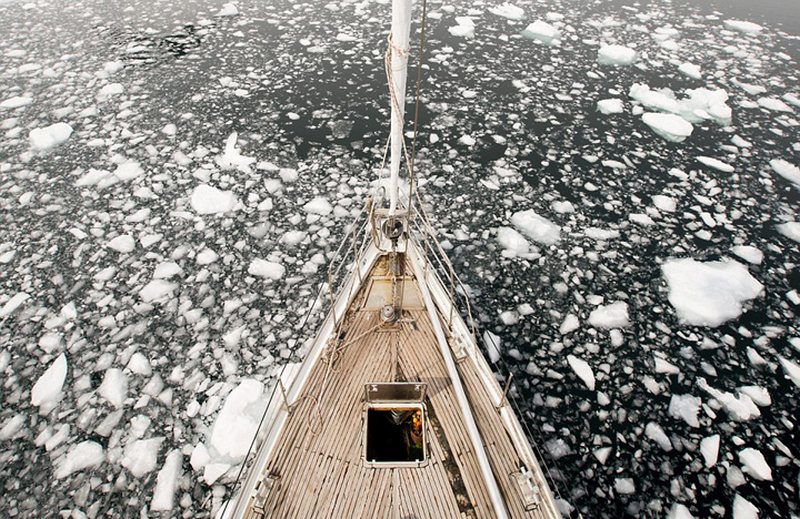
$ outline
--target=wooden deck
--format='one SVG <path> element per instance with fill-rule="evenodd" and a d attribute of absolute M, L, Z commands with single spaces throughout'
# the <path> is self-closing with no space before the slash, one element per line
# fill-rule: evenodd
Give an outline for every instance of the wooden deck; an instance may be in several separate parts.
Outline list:
<path fill-rule="evenodd" d="M 404 310 L 402 322 L 391 327 L 382 326 L 378 311 L 363 307 L 370 294 L 361 293 L 343 322 L 345 337 L 337 346 L 329 345 L 310 375 L 301 397 L 294 406 L 262 475 L 270 474 L 278 478 L 267 498 L 263 516 L 250 510 L 244 516 L 255 519 L 263 517 L 286 518 L 426 518 L 495 517 L 487 486 L 466 429 L 464 414 L 459 406 L 427 311 L 418 304 Z M 429 462 L 425 466 L 408 468 L 367 467 L 363 462 L 363 418 L 365 386 L 369 382 L 393 381 L 399 379 L 427 383 L 428 443 Z M 556 517 L 551 503 L 545 502 L 540 510 L 525 512 L 520 492 L 510 475 L 519 471 L 522 463 L 493 403 L 489 398 L 473 361 L 467 357 L 457 366 L 493 471 L 510 517 L 519 518 Z M 412 277 L 403 290 L 417 290 Z M 419 302 L 418 293 L 408 300 Z M 365 283 L 364 293 L 371 284 Z"/>

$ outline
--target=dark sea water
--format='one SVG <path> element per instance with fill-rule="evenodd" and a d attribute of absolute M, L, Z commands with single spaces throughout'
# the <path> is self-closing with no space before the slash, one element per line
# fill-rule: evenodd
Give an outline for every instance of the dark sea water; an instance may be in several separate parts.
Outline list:
<path fill-rule="evenodd" d="M 514 395 L 566 506 L 585 517 L 680 517 L 679 503 L 695 517 L 733 517 L 733 502 L 745 498 L 765 517 L 800 517 L 800 382 L 787 376 L 786 362 L 800 365 L 800 310 L 790 293 L 800 291 L 800 246 L 776 226 L 800 219 L 800 187 L 775 173 L 771 159 L 800 165 L 799 98 L 800 6 L 795 1 L 523 1 L 521 21 L 490 13 L 496 2 L 445 3 L 430 1 L 417 165 L 422 195 L 445 247 L 470 292 L 481 329 L 499 336 L 503 352 L 497 378 L 515 373 Z M 331 257 L 377 176 L 390 123 L 383 60 L 390 15 L 389 2 L 238 2 L 238 16 L 217 16 L 223 1 L 0 2 L 0 101 L 30 97 L 28 105 L 0 108 L 0 309 L 18 293 L 30 297 L 0 320 L 0 511 L 2 517 L 212 517 L 230 493 L 237 467 L 209 485 L 191 460 L 199 442 L 207 445 L 225 396 L 246 377 L 270 385 L 286 360 L 295 361 L 323 314 L 299 326 Z M 671 302 L 661 266 L 677 257 L 709 262 L 736 260 L 764 289 L 736 316 L 716 327 L 687 324 Z M 691 89 L 725 90 L 731 121 L 700 119 L 684 142 L 668 142 L 642 122 L 642 106 L 628 94 L 635 83 L 672 90 L 680 100 Z M 497 237 L 517 213 L 528 209 L 561 227 L 557 243 L 530 243 L 529 255 L 511 254 Z M 62 352 L 69 368 L 56 402 L 41 409 L 30 401 L 33 385 Z M 223 215 L 199 215 L 190 198 L 201 183 L 233 193 L 240 204 Z M 173 510 L 151 512 L 153 492 L 169 453 L 180 459 Z M 73 129 L 67 141 L 46 151 L 33 149 L 28 133 L 61 121 Z M 616 302 L 627 303 L 628 325 L 613 329 L 588 323 L 593 309 Z M 101 460 L 57 478 L 74 447 L 84 441 L 99 445 Z M 632 47 L 640 54 L 634 65 L 600 65 L 597 50 L 607 42 Z M 149 305 L 142 293 L 158 268 L 179 268 L 165 297 Z M 561 32 L 560 44 L 551 46 L 519 35 L 528 24 L 545 18 Z M 692 395 L 702 400 L 696 425 L 668 411 L 674 395 Z M 241 154 L 256 160 L 245 168 L 227 168 L 217 160 L 233 131 Z M 133 471 L 126 447 L 155 437 L 154 458 Z M 742 471 L 745 449 L 758 449 L 772 473 L 769 480 Z M 248 273 L 253 258 L 264 258 L 286 269 L 277 280 Z M 591 391 L 570 368 L 568 354 L 588 362 L 597 381 Z M 449 30 L 462 15 L 474 18 L 474 38 L 455 36 Z M 699 446 L 719 434 L 718 461 L 707 465 Z M 731 251 L 744 244 L 764 253 L 762 262 L 750 263 Z M 755 34 L 725 28 L 725 20 L 747 20 L 763 27 Z M 326 215 L 309 213 L 304 204 L 321 196 L 335 208 Z M 596 102 L 611 98 L 622 100 L 622 113 L 602 114 Z M 723 172 L 698 161 L 697 156 L 715 157 L 735 170 Z M 132 238 L 132 251 L 120 252 L 107 245 L 119 236 Z M 138 163 L 133 179 L 113 175 L 119 164 Z M 685 61 L 700 66 L 700 80 L 677 70 Z M 744 417 L 730 410 L 732 400 L 758 410 Z M 561 333 L 566 316 L 577 317 L 577 329 Z M 741 398 L 746 386 L 769 399 Z M 765 107 L 764 98 L 780 100 L 786 110 Z"/>

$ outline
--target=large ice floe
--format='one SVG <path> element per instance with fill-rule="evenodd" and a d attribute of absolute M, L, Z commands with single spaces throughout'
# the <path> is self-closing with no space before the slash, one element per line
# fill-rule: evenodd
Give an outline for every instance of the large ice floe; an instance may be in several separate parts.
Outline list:
<path fill-rule="evenodd" d="M 193 191 L 191 195 L 191 203 L 192 207 L 197 213 L 202 215 L 209 214 L 215 214 L 231 212 L 237 208 L 239 202 L 235 194 L 230 191 L 221 190 L 207 184 L 199 184 Z"/>
<path fill-rule="evenodd" d="M 617 65 L 626 66 L 634 64 L 638 57 L 638 53 L 633 48 L 615 44 L 611 44 L 609 45 L 603 45 L 599 48 L 597 58 L 598 63 L 602 65 Z"/>
<path fill-rule="evenodd" d="M 59 146 L 69 139 L 73 132 L 73 128 L 68 124 L 63 122 L 59 122 L 48 126 L 31 130 L 29 134 L 29 140 L 32 148 L 36 150 L 43 151 Z"/>
<path fill-rule="evenodd" d="M 510 219 L 510 223 L 517 229 L 529 238 L 538 243 L 545 245 L 552 245 L 559 241 L 560 235 L 560 227 L 552 222 L 536 213 L 534 210 L 525 210 L 513 214 Z"/>
<path fill-rule="evenodd" d="M 740 316 L 747 302 L 759 296 L 763 291 L 763 285 L 751 275 L 745 266 L 733 260 L 703 262 L 688 258 L 669 260 L 662 265 L 662 272 L 669 289 L 668 299 L 675 309 L 679 318 L 688 324 L 715 327 Z"/>
<path fill-rule="evenodd" d="M 682 142 L 692 134 L 693 130 L 692 124 L 680 116 L 672 114 L 654 113 L 643 113 L 642 118 L 643 122 L 649 126 L 656 134 L 671 142 Z"/>
<path fill-rule="evenodd" d="M 537 20 L 526 27 L 521 33 L 525 37 L 550 45 L 554 45 L 558 44 L 562 33 L 554 26 L 542 20 Z"/>

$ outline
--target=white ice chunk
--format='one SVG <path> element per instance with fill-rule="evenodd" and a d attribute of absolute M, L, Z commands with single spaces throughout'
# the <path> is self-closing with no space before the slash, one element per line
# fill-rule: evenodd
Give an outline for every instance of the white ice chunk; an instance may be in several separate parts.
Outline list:
<path fill-rule="evenodd" d="M 159 511 L 172 510 L 174 503 L 174 496 L 178 486 L 180 477 L 181 479 L 183 455 L 179 449 L 173 449 L 167 456 L 164 465 L 159 472 L 156 479 L 156 484 L 151 502 L 150 510 Z"/>
<path fill-rule="evenodd" d="M 36 406 L 40 406 L 40 411 L 47 411 L 50 407 L 61 399 L 63 386 L 67 375 L 67 361 L 65 353 L 61 353 L 56 359 L 40 377 L 34 385 L 31 391 L 31 403 Z"/>
<path fill-rule="evenodd" d="M 758 265 L 762 262 L 764 254 L 758 248 L 751 246 L 740 245 L 738 246 L 734 246 L 731 250 L 735 255 L 739 257 L 752 264 Z"/>
<path fill-rule="evenodd" d="M 183 271 L 181 267 L 175 262 L 170 261 L 168 262 L 163 262 L 156 266 L 153 273 L 153 279 L 168 279 L 177 275 L 181 274 Z"/>
<path fill-rule="evenodd" d="M 702 156 L 697 156 L 696 159 L 700 162 L 710 167 L 726 173 L 730 173 L 734 172 L 734 167 L 718 159 L 712 157 Z"/>
<path fill-rule="evenodd" d="M 220 190 L 207 184 L 201 184 L 195 188 L 191 196 L 191 204 L 193 209 L 199 214 L 213 214 L 229 212 L 235 210 L 239 202 L 237 198 L 233 192 Z"/>
<path fill-rule="evenodd" d="M 0 310 L 0 318 L 4 318 L 11 314 L 19 308 L 24 303 L 30 298 L 29 294 L 23 292 L 19 292 L 6 301 L 6 302 Z"/>
<path fill-rule="evenodd" d="M 264 388 L 263 384 L 253 379 L 244 379 L 228 396 L 214 423 L 209 440 L 209 446 L 213 461 L 236 464 L 244 458 L 256 433 L 261 416 L 264 410 L 263 394 Z"/>
<path fill-rule="evenodd" d="M 615 98 L 611 98 L 609 99 L 604 99 L 597 102 L 597 110 L 606 115 L 611 114 L 615 114 L 624 112 L 623 102 L 621 99 Z"/>
<path fill-rule="evenodd" d="M 579 328 L 579 320 L 577 316 L 573 314 L 567 314 L 559 328 L 560 334 L 565 335 Z"/>
<path fill-rule="evenodd" d="M 122 94 L 124 91 L 124 86 L 119 83 L 112 83 L 104 86 L 99 90 L 98 96 L 102 98 L 107 98 L 116 95 Z"/>
<path fill-rule="evenodd" d="M 720 443 L 720 434 L 715 434 L 710 436 L 709 436 L 702 439 L 700 445 L 700 450 L 707 468 L 711 468 L 717 463 Z"/>
<path fill-rule="evenodd" d="M 139 296 L 143 302 L 148 303 L 159 301 L 168 297 L 178 286 L 177 284 L 161 279 L 154 279 L 146 284 L 139 292 Z"/>
<path fill-rule="evenodd" d="M 788 222 L 776 225 L 776 229 L 777 229 L 779 233 L 796 242 L 800 242 L 800 222 Z"/>
<path fill-rule="evenodd" d="M 30 97 L 26 96 L 15 96 L 0 102 L 0 109 L 14 109 L 29 105 L 34 100 Z"/>
<path fill-rule="evenodd" d="M 757 507 L 737 493 L 733 502 L 733 519 L 759 519 L 759 511 Z"/>
<path fill-rule="evenodd" d="M 763 97 L 758 99 L 758 105 L 766 109 L 771 111 L 782 112 L 793 112 L 792 108 L 780 99 L 772 97 Z"/>
<path fill-rule="evenodd" d="M 636 60 L 638 56 L 636 51 L 634 49 L 620 45 L 614 45 L 602 45 L 598 51 L 597 62 L 603 65 L 632 65 Z"/>
<path fill-rule="evenodd" d="M 134 477 L 139 478 L 152 471 L 156 468 L 157 460 L 157 455 L 164 437 L 154 437 L 143 440 L 136 440 L 130 443 L 125 447 L 123 456 L 120 460 L 121 465 L 129 470 Z"/>
<path fill-rule="evenodd" d="M 510 223 L 520 231 L 534 241 L 546 245 L 551 245 L 559 241 L 561 227 L 539 215 L 534 210 L 527 210 L 515 213 L 511 216 Z"/>
<path fill-rule="evenodd" d="M 668 452 L 673 449 L 672 443 L 660 425 L 654 422 L 649 422 L 645 428 L 645 435 L 659 445 L 663 450 Z"/>
<path fill-rule="evenodd" d="M 642 121 L 646 124 L 658 135 L 670 142 L 682 142 L 692 134 L 693 130 L 693 125 L 680 116 L 672 114 L 656 113 L 649 112 L 642 115 Z"/>
<path fill-rule="evenodd" d="M 306 213 L 319 215 L 326 216 L 330 215 L 333 211 L 332 207 L 328 200 L 323 197 L 317 197 L 303 205 L 303 209 Z"/>
<path fill-rule="evenodd" d="M 688 62 L 685 62 L 678 66 L 678 71 L 690 78 L 698 80 L 701 79 L 701 70 L 699 66 Z"/>
<path fill-rule="evenodd" d="M 135 248 L 135 240 L 131 235 L 125 234 L 123 235 L 119 235 L 110 240 L 106 244 L 106 246 L 118 252 L 123 253 L 128 253 L 132 252 Z"/>
<path fill-rule="evenodd" d="M 245 173 L 252 173 L 251 165 L 257 160 L 253 157 L 243 156 L 236 146 L 238 137 L 237 132 L 233 132 L 227 139 L 223 153 L 216 158 L 216 162 L 222 169 L 227 170 L 236 169 Z"/>
<path fill-rule="evenodd" d="M 96 466 L 103 462 L 105 458 L 102 446 L 96 442 L 90 441 L 84 441 L 70 448 L 66 455 L 59 459 L 55 473 L 55 478 L 62 479 L 76 472 Z"/>
<path fill-rule="evenodd" d="M 248 269 L 249 274 L 271 280 L 279 280 L 285 275 L 285 267 L 279 263 L 274 262 L 255 257 L 251 262 Z"/>
<path fill-rule="evenodd" d="M 622 301 L 618 301 L 610 304 L 599 306 L 590 313 L 588 321 L 590 325 L 596 328 L 603 329 L 623 328 L 630 325 L 628 311 L 628 304 Z"/>
<path fill-rule="evenodd" d="M 29 140 L 33 149 L 41 151 L 53 148 L 67 141 L 73 132 L 72 127 L 68 124 L 63 122 L 59 122 L 46 127 L 33 129 L 29 134 Z"/>
<path fill-rule="evenodd" d="M 524 10 L 517 6 L 510 3 L 504 3 L 497 6 L 489 8 L 488 11 L 493 14 L 509 19 L 514 20 L 519 20 L 523 19 L 524 15 Z"/>
<path fill-rule="evenodd" d="M 746 33 L 754 34 L 759 32 L 763 30 L 763 27 L 753 22 L 730 19 L 723 22 L 726 28 Z"/>
<path fill-rule="evenodd" d="M 739 462 L 743 465 L 742 470 L 755 479 L 771 481 L 772 479 L 772 472 L 763 455 L 760 451 L 754 448 L 746 448 L 738 453 Z"/>
<path fill-rule="evenodd" d="M 542 20 L 537 20 L 526 27 L 522 32 L 522 36 L 542 42 L 549 45 L 557 44 L 561 36 L 560 31 L 552 25 Z"/>
<path fill-rule="evenodd" d="M 568 355 L 567 360 L 569 365 L 576 374 L 584 383 L 588 389 L 593 391 L 595 388 L 595 379 L 593 371 L 590 365 L 584 360 L 573 355 Z"/>
<path fill-rule="evenodd" d="M 225 3 L 222 7 L 217 13 L 217 17 L 229 17 L 236 16 L 240 14 L 236 4 L 232 3 Z"/>
<path fill-rule="evenodd" d="M 498 362 L 501 356 L 502 348 L 502 341 L 500 337 L 488 330 L 486 330 L 483 335 L 483 340 L 488 352 L 490 362 L 494 364 Z"/>
<path fill-rule="evenodd" d="M 456 21 L 457 25 L 447 28 L 450 34 L 457 37 L 472 38 L 474 37 L 474 31 L 475 27 L 474 22 L 471 17 L 456 17 Z"/>
<path fill-rule="evenodd" d="M 721 404 L 727 413 L 736 421 L 746 421 L 760 416 L 761 414 L 757 406 L 747 393 L 741 391 L 737 397 L 728 392 L 718 390 L 708 385 L 704 378 L 698 379 L 698 386 Z"/>
<path fill-rule="evenodd" d="M 770 165 L 777 174 L 789 181 L 793 183 L 796 188 L 800 190 L 800 168 L 785 160 L 781 159 L 770 159 Z"/>
<path fill-rule="evenodd" d="M 669 288 L 668 298 L 682 321 L 694 325 L 717 327 L 729 320 L 737 318 L 743 311 L 743 304 L 760 295 L 764 286 L 750 275 L 746 267 L 735 261 L 731 260 L 700 262 L 690 258 L 669 260 L 661 267 Z"/>
<path fill-rule="evenodd" d="M 619 494 L 630 495 L 635 493 L 636 489 L 634 482 L 632 478 L 615 478 L 614 487 L 615 491 Z"/>
<path fill-rule="evenodd" d="M 127 377 L 121 369 L 115 368 L 109 368 L 105 373 L 103 380 L 97 391 L 99 395 L 115 407 L 118 408 L 122 406 L 127 396 L 128 382 Z"/>
<path fill-rule="evenodd" d="M 672 394 L 668 410 L 668 414 L 674 418 L 683 420 L 692 427 L 699 427 L 698 413 L 699 413 L 702 401 L 700 398 L 689 394 L 683 395 Z"/>
<path fill-rule="evenodd" d="M 799 365 L 791 360 L 782 356 L 777 357 L 785 374 L 796 386 L 800 387 L 800 365 Z"/>
<path fill-rule="evenodd" d="M 501 227 L 497 229 L 497 240 L 503 249 L 503 255 L 506 257 L 526 257 L 530 255 L 530 244 L 524 236 L 516 230 L 510 227 Z"/>
<path fill-rule="evenodd" d="M 690 512 L 688 508 L 684 505 L 679 503 L 674 503 L 670 509 L 667 514 L 666 519 L 694 519 L 694 516 Z"/>

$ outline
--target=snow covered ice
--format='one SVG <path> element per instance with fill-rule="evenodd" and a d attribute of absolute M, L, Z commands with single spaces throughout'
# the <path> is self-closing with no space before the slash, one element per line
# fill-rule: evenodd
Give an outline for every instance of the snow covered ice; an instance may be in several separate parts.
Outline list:
<path fill-rule="evenodd" d="M 764 287 L 750 274 L 745 266 L 733 260 L 708 262 L 699 262 L 691 258 L 668 260 L 661 268 L 669 289 L 669 300 L 682 320 L 690 324 L 715 327 L 729 320 L 737 318 L 744 310 L 744 305 L 761 294 Z"/>
<path fill-rule="evenodd" d="M 30 145 L 36 150 L 44 151 L 58 146 L 64 143 L 69 139 L 73 132 L 73 128 L 68 124 L 63 122 L 59 122 L 48 126 L 31 130 L 29 134 Z"/>
<path fill-rule="evenodd" d="M 642 118 L 643 122 L 649 126 L 656 134 L 671 142 L 682 142 L 692 134 L 693 130 L 693 125 L 681 117 L 673 114 L 651 113 L 643 113 Z"/>
<path fill-rule="evenodd" d="M 598 51 L 598 63 L 605 65 L 622 65 L 624 66 L 631 65 L 637 60 L 637 53 L 634 49 L 620 45 L 613 44 L 611 45 L 602 45 Z"/>

